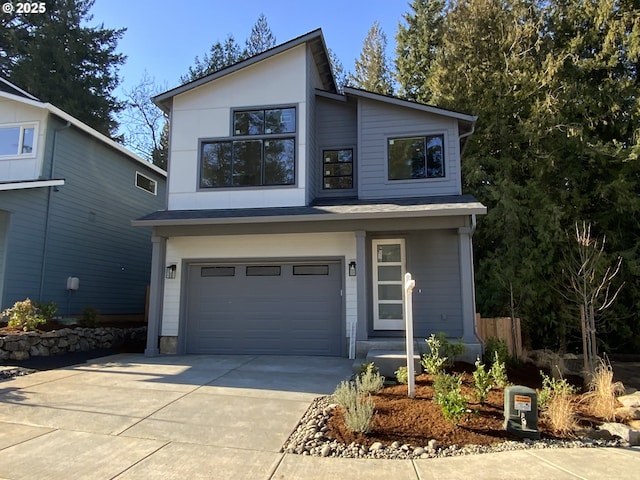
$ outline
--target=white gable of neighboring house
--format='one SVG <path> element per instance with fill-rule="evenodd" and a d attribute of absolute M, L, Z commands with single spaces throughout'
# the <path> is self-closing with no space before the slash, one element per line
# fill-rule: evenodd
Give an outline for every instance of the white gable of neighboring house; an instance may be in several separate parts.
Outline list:
<path fill-rule="evenodd" d="M 5 96 L 0 96 L 0 181 L 36 180 L 43 175 L 42 169 L 45 152 L 45 145 L 48 111 L 25 103 L 15 101 Z"/>

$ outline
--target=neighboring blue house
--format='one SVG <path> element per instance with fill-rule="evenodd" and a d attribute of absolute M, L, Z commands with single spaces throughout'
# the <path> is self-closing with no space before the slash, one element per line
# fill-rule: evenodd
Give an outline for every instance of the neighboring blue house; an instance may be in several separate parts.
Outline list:
<path fill-rule="evenodd" d="M 152 210 L 164 208 L 166 201 L 166 173 L 53 105 L 41 101 L 0 77 L 0 310 L 28 297 L 37 301 L 57 303 L 61 315 L 80 315 L 86 307 L 93 307 L 103 315 L 139 315 L 145 312 L 146 289 L 149 281 L 151 254 L 151 229 L 132 228 L 130 221 Z M 70 276 L 78 279 L 67 284 Z"/>
<path fill-rule="evenodd" d="M 413 273 L 414 333 L 418 339 L 440 331 L 467 344 L 467 360 L 482 352 L 474 327 L 475 312 L 472 241 L 476 217 L 487 209 L 471 196 L 462 194 L 461 155 L 468 137 L 474 132 L 475 116 L 351 88 L 338 92 L 321 30 L 316 30 L 231 66 L 157 96 L 154 101 L 171 116 L 167 209 L 140 218 L 134 224 L 155 229 L 147 354 L 168 353 L 362 355 L 371 348 L 404 343 L 403 274 Z"/>

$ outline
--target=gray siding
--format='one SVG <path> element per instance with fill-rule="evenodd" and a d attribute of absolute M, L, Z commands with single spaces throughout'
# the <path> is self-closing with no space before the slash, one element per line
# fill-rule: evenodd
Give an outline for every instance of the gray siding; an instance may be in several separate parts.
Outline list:
<path fill-rule="evenodd" d="M 426 337 L 433 333 L 443 331 L 450 337 L 461 337 L 463 332 L 462 306 L 458 235 L 456 230 L 436 230 L 425 232 L 413 232 L 406 237 L 407 271 L 411 273 L 416 282 L 416 286 L 413 292 L 414 324 L 415 336 Z"/>
<path fill-rule="evenodd" d="M 96 307 L 102 314 L 131 314 L 144 312 L 147 285 L 150 277 L 151 229 L 134 228 L 130 224 L 131 220 L 163 208 L 165 203 L 165 182 L 162 176 L 72 127 L 57 132 L 53 178 L 65 178 L 65 184 L 52 193 L 51 198 L 43 293 L 40 300 L 57 302 L 61 314 L 79 314 L 88 306 Z M 48 188 L 9 192 L 11 204 L 8 208 L 2 196 L 2 208 L 11 212 L 7 271 L 3 307 L 28 296 L 35 299 L 39 297 L 40 275 Z M 158 182 L 157 195 L 153 195 L 134 186 L 136 170 Z M 52 120 L 48 135 L 44 171 L 47 176 L 51 168 L 53 129 L 62 127 L 62 123 Z M 70 294 L 66 291 L 67 276 L 77 276 L 80 280 L 79 290 Z"/>
<path fill-rule="evenodd" d="M 312 200 L 316 195 L 317 176 L 318 172 L 311 166 L 315 164 L 315 158 L 317 157 L 316 138 L 316 109 L 317 109 L 315 92 L 316 86 L 320 86 L 321 84 L 310 47 L 307 47 L 307 90 L 306 94 L 307 98 L 307 110 L 306 123 L 307 127 L 306 146 L 306 204 L 310 204 Z"/>
<path fill-rule="evenodd" d="M 357 189 L 346 191 L 335 190 L 331 191 L 322 191 L 322 151 L 326 149 L 349 148 L 354 148 L 354 188 L 357 184 L 358 164 L 357 135 L 357 109 L 354 101 L 343 102 L 319 96 L 316 99 L 317 125 L 317 148 L 313 163 L 309 166 L 316 174 L 315 185 L 317 197 L 328 196 L 333 197 L 343 195 L 355 196 Z"/>
<path fill-rule="evenodd" d="M 0 206 L 8 218 L 8 233 L 6 237 L 5 252 L 4 285 L 1 302 L 0 310 L 10 307 L 17 301 L 29 297 L 34 300 L 38 300 L 41 273 L 46 205 L 47 199 L 47 188 L 35 188 L 22 190 L 0 191 Z"/>
<path fill-rule="evenodd" d="M 358 176 L 359 198 L 366 199 L 398 197 L 454 195 L 461 195 L 459 140 L 456 120 L 407 108 L 360 98 L 358 113 L 359 151 Z M 388 180 L 387 163 L 387 142 L 389 138 L 431 134 L 445 134 L 445 179 Z"/>

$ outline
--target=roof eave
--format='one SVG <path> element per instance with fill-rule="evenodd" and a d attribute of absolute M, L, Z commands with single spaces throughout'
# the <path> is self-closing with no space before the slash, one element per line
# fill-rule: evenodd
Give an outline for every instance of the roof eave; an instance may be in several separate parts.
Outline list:
<path fill-rule="evenodd" d="M 299 215 L 278 215 L 268 216 L 203 218 L 132 220 L 132 225 L 136 227 L 188 226 L 197 225 L 217 225 L 262 224 L 292 222 L 313 222 L 336 221 L 373 220 L 408 218 L 458 216 L 481 215 L 486 214 L 487 208 L 479 202 L 475 202 L 463 206 L 457 205 L 444 205 L 439 208 L 405 211 L 401 213 L 397 211 L 381 212 L 326 213 L 322 213 Z"/>

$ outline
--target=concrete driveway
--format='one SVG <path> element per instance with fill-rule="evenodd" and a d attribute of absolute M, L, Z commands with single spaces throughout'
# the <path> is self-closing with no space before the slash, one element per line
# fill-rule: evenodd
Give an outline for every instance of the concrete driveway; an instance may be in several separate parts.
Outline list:
<path fill-rule="evenodd" d="M 81 478 L 109 479 L 190 478 L 269 478 L 283 458 L 280 449 L 314 397 L 333 392 L 337 384 L 351 375 L 351 362 L 343 358 L 321 357 L 237 356 L 168 356 L 149 358 L 139 355 L 118 355 L 97 360 L 93 363 L 43 372 L 0 382 L 0 477 L 8 479 L 58 479 Z"/>
<path fill-rule="evenodd" d="M 427 479 L 570 479 L 635 478 L 640 460 L 640 448 L 537 449 L 437 459 L 393 460 L 326 458 L 279 453 L 280 449 L 314 397 L 332 392 L 337 384 L 351 375 L 351 361 L 342 358 L 255 356 L 169 356 L 149 359 L 141 355 L 117 355 L 96 360 L 92 363 L 37 373 L 0 382 L 0 479 L 31 479 L 190 479 L 303 479 L 307 480 L 384 479 L 422 480 Z"/>

